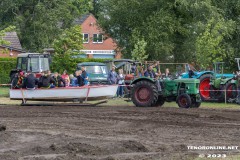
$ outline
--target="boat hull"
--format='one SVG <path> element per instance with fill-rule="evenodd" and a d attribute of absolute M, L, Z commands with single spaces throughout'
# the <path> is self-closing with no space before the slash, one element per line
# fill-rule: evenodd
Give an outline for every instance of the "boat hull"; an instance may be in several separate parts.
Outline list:
<path fill-rule="evenodd" d="M 117 91 L 118 86 L 116 85 L 102 85 L 100 86 L 94 86 L 74 87 L 62 88 L 42 89 L 29 90 L 25 89 L 10 89 L 10 99 L 13 100 L 27 100 L 46 101 L 70 101 L 75 99 L 82 100 L 100 100 L 109 98 L 114 97 Z"/>

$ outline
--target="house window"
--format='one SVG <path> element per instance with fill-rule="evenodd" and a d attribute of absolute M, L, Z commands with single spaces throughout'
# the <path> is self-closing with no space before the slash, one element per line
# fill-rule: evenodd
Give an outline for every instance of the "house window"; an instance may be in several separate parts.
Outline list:
<path fill-rule="evenodd" d="M 83 43 L 89 43 L 89 34 L 85 33 L 83 33 Z"/>
<path fill-rule="evenodd" d="M 103 35 L 101 34 L 93 34 L 93 43 L 103 43 Z"/>

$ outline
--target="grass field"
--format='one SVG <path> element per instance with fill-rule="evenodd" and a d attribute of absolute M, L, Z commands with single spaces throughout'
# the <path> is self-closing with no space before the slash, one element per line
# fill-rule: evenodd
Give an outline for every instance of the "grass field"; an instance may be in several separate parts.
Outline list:
<path fill-rule="evenodd" d="M 200 107 L 203 108 L 227 109 L 240 109 L 240 105 L 239 105 L 232 103 L 226 103 L 228 104 L 223 103 L 205 102 L 203 102 Z M 0 104 L 20 104 L 20 101 L 10 101 L 8 97 L 9 95 L 9 88 L 7 87 L 0 87 Z M 109 103 L 102 104 L 102 106 L 117 106 L 115 105 L 122 106 L 134 106 L 132 102 L 126 102 L 125 99 L 115 98 L 117 99 L 111 99 L 107 102 Z M 174 102 L 168 103 L 170 102 L 165 102 L 163 106 L 164 107 L 178 107 L 178 105 Z"/>
<path fill-rule="evenodd" d="M 221 109 L 240 109 L 240 105 L 230 103 L 224 104 L 226 103 L 219 103 L 207 102 L 203 102 L 200 107 L 200 108 L 204 108 Z M 8 88 L 1 88 L 0 91 L 0 104 L 13 104 L 13 105 L 17 104 L 21 104 L 21 101 L 14 101 L 9 99 L 8 96 Z M 108 102 L 108 103 L 101 104 L 100 106 L 127 106 L 131 107 L 135 105 L 131 102 L 126 102 L 125 99 L 115 98 L 117 99 L 110 99 Z M 178 108 L 178 107 L 177 103 L 173 102 L 169 103 L 170 102 L 165 102 L 163 106 L 164 107 L 174 107 Z M 39 103 L 37 102 L 28 102 L 31 103 Z M 94 102 L 89 102 L 92 103 L 96 103 Z M 42 103 L 44 102 L 39 102 Z M 51 101 L 50 103 L 52 103 Z"/>
<path fill-rule="evenodd" d="M 9 95 L 9 88 L 7 87 L 0 87 L 0 97 L 8 97 Z"/>

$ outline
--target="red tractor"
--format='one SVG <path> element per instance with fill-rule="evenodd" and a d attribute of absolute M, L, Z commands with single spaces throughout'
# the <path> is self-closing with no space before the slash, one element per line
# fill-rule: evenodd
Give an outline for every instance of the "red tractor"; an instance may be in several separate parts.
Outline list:
<path fill-rule="evenodd" d="M 41 76 L 41 72 L 50 70 L 49 69 L 49 66 L 51 59 L 49 54 L 31 53 L 22 53 L 18 55 L 17 60 L 17 64 L 15 69 L 11 70 L 10 75 L 11 81 L 17 72 L 18 73 L 19 71 L 23 71 L 25 72 L 30 71 L 34 73 L 36 73 L 36 77 L 38 78 Z"/>

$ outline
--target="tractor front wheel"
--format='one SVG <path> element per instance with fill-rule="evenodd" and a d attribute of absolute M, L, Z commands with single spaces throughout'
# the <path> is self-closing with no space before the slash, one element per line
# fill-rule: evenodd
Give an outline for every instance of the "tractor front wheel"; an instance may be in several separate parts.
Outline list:
<path fill-rule="evenodd" d="M 148 81 L 142 80 L 133 85 L 131 96 L 131 98 L 136 107 L 149 107 L 156 106 L 156 105 L 158 98 L 158 93 L 157 86 L 154 84 Z"/>
<path fill-rule="evenodd" d="M 187 94 L 184 93 L 184 94 L 179 95 L 177 98 L 177 103 L 180 108 L 187 108 L 191 107 L 192 103 L 191 97 Z"/>

